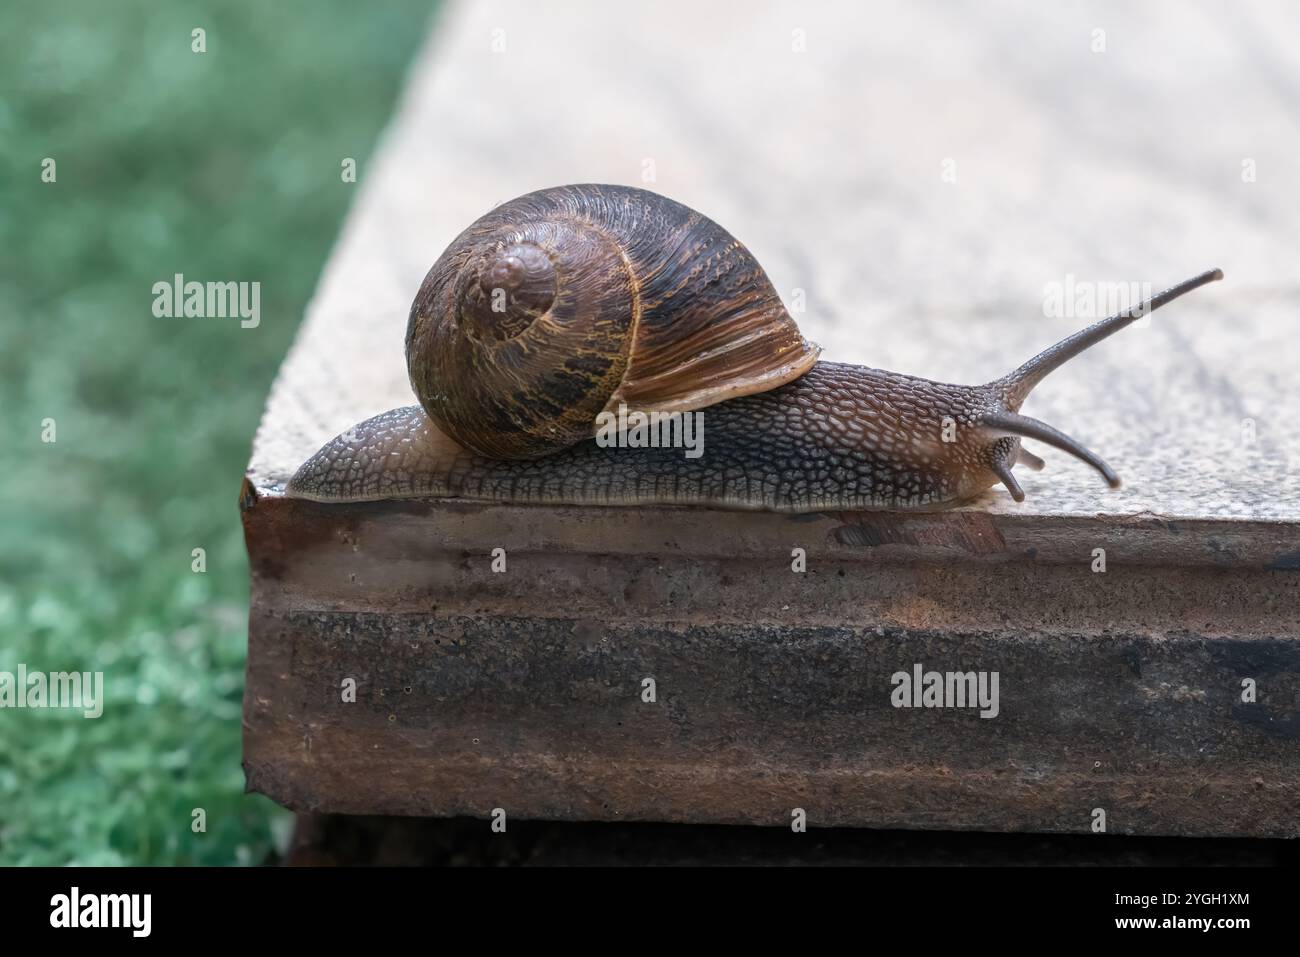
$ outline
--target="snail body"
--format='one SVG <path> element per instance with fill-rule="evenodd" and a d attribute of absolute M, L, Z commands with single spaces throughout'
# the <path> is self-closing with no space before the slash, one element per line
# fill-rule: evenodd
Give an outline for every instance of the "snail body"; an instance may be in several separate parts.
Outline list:
<path fill-rule="evenodd" d="M 1025 397 L 1042 378 L 1068 359 L 1181 294 L 1223 276 L 1210 270 L 1059 342 L 1002 378 L 980 386 L 953 385 L 866 367 L 819 361 L 819 348 L 803 338 L 762 269 L 742 244 L 710 219 L 656 194 L 626 187 L 585 185 L 542 190 L 498 206 L 463 232 L 430 269 L 412 306 L 406 337 L 408 368 L 419 406 L 396 409 L 359 424 L 325 445 L 298 470 L 285 489 L 289 496 L 329 502 L 427 497 L 579 505 L 695 504 L 792 512 L 871 509 L 926 510 L 958 505 L 1001 481 L 1018 502 L 1024 497 L 1011 469 L 1018 463 L 1041 469 L 1043 461 L 1019 447 L 1021 438 L 1037 439 L 1087 461 L 1115 488 L 1120 479 L 1100 457 L 1045 423 L 1018 414 Z M 705 452 L 693 459 L 674 447 L 624 448 L 595 441 L 597 427 L 617 410 L 647 416 L 707 412 Z"/>

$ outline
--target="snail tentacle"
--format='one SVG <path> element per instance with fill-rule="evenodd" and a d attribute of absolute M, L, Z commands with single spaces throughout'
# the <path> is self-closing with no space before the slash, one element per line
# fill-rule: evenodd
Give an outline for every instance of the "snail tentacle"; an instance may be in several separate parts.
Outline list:
<path fill-rule="evenodd" d="M 1097 469 L 1112 488 L 1119 488 L 1122 484 L 1119 476 L 1102 458 L 1071 437 L 1044 422 L 1011 411 L 996 411 L 983 414 L 979 421 L 989 429 L 1011 436 L 1031 438 L 1053 446 L 1078 458 Z"/>
<path fill-rule="evenodd" d="M 992 469 L 1003 483 L 1012 497 L 1017 502 L 1023 502 L 1026 495 L 1012 472 L 1012 466 L 1001 460 L 992 463 Z"/>
<path fill-rule="evenodd" d="M 1210 282 L 1223 280 L 1222 269 L 1214 268 L 1166 289 L 1141 303 L 1099 321 L 1056 343 L 1023 364 L 994 384 L 1002 386 L 1006 393 L 1008 406 L 1015 411 L 1042 379 L 1066 362 L 1139 319 L 1185 294 Z"/>
<path fill-rule="evenodd" d="M 1021 464 L 1035 471 L 1042 471 L 1045 467 L 1046 463 L 1043 459 L 1020 447 L 1017 452 L 1017 459 L 1016 464 Z"/>

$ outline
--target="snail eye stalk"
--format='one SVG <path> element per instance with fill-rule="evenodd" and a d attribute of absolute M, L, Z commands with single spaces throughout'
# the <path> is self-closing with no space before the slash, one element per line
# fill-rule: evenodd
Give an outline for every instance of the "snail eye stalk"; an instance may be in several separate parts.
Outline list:
<path fill-rule="evenodd" d="M 1053 345 L 1023 364 L 1011 373 L 991 385 L 999 387 L 1006 397 L 1006 405 L 1013 410 L 1018 409 L 1033 388 L 1044 378 L 1058 367 L 1114 333 L 1192 290 L 1223 278 L 1223 272 L 1215 267 L 1161 292 L 1140 304 L 1097 322 Z"/>

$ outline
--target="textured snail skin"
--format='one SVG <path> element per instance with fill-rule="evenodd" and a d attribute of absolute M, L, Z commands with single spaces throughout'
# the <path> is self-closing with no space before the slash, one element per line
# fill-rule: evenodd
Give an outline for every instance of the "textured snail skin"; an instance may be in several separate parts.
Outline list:
<path fill-rule="evenodd" d="M 996 384 L 979 388 L 944 384 L 860 366 L 822 362 L 796 381 L 775 390 L 734 399 L 703 410 L 704 455 L 687 459 L 680 448 L 604 448 L 591 439 L 540 460 L 499 460 L 467 452 L 439 432 L 419 407 L 399 408 L 368 420 L 323 447 L 295 476 L 289 492 L 296 497 L 326 501 L 447 497 L 508 502 L 582 505 L 687 504 L 797 512 L 831 509 L 935 509 L 973 496 L 1001 480 L 995 467 L 1016 463 L 1019 440 L 999 435 L 979 423 L 981 414 L 1005 408 L 1005 389 Z M 947 431 L 956 441 L 944 442 L 945 416 L 952 418 Z"/>

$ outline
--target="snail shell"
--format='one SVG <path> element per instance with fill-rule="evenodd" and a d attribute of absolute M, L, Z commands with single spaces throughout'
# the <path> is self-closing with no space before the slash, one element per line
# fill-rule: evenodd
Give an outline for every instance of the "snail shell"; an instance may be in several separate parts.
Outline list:
<path fill-rule="evenodd" d="M 776 388 L 803 375 L 816 363 L 821 348 L 805 340 L 760 265 L 743 245 L 717 223 L 679 203 L 645 190 L 618 186 L 577 185 L 534 192 L 498 206 L 461 233 L 428 272 L 411 308 L 406 337 L 408 369 L 413 390 L 431 420 L 463 447 L 495 459 L 529 459 L 547 455 L 593 436 L 602 411 L 681 412 Z"/>

